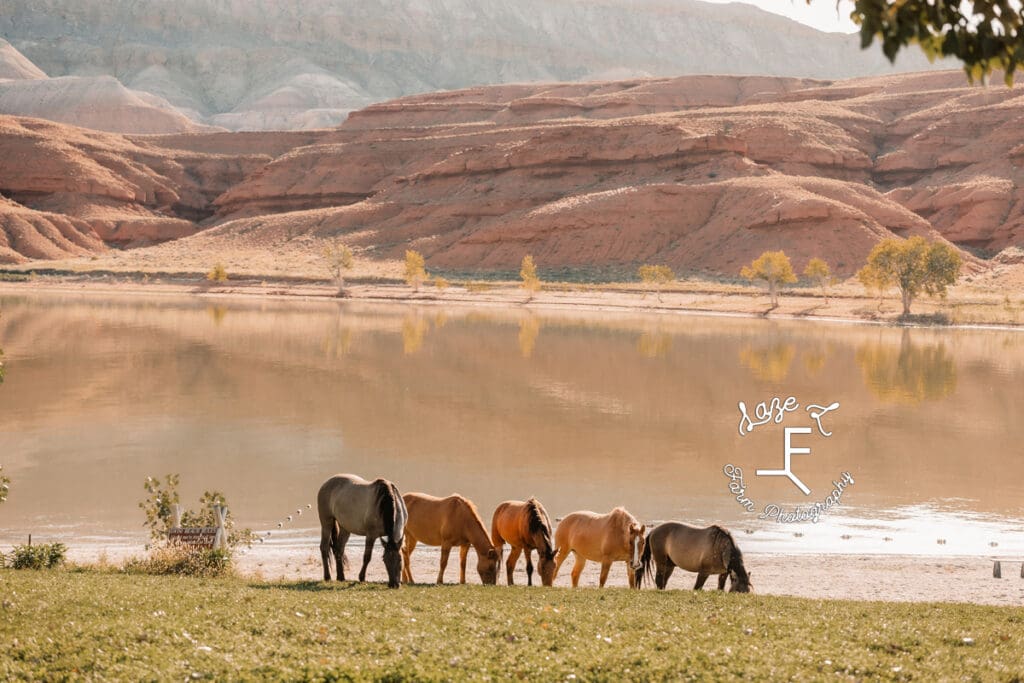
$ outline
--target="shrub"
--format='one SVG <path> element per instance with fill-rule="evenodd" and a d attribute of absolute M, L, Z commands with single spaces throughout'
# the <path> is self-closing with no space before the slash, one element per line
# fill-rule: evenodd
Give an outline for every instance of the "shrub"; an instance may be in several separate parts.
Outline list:
<path fill-rule="evenodd" d="M 214 266 L 207 274 L 206 277 L 208 281 L 222 283 L 228 281 L 228 275 L 224 266 L 218 262 Z"/>
<path fill-rule="evenodd" d="M 51 544 L 23 545 L 15 546 L 10 555 L 10 564 L 15 569 L 33 569 L 37 570 L 54 568 L 64 563 L 67 547 L 61 543 Z"/>
<path fill-rule="evenodd" d="M 662 265 L 652 265 L 649 264 L 640 266 L 638 270 L 638 275 L 643 283 L 649 287 L 653 286 L 657 293 L 659 302 L 661 300 L 661 293 L 662 287 L 675 279 L 675 274 L 668 266 Z"/>
<path fill-rule="evenodd" d="M 444 291 L 448 287 L 450 283 L 446 278 L 438 276 L 433 277 L 433 282 L 436 289 L 440 291 Z"/>
<path fill-rule="evenodd" d="M 125 561 L 122 570 L 130 574 L 179 575 L 199 577 L 216 577 L 228 574 L 231 568 L 231 554 L 229 550 L 219 550 L 183 545 L 172 545 L 164 543 L 151 548 L 145 557 L 133 557 Z"/>

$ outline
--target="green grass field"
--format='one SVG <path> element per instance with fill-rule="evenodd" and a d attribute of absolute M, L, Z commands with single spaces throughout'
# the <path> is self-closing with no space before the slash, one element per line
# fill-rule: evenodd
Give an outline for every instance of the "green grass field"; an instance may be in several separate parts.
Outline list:
<path fill-rule="evenodd" d="M 379 585 L 300 583 L 258 583 L 240 579 L 200 579 L 128 575 L 90 571 L 17 571 L 0 569 L 0 680 L 186 680 L 209 679 L 366 680 L 519 679 L 535 681 L 576 680 L 873 679 L 892 680 L 1024 680 L 1024 609 L 967 605 L 864 603 L 683 591 L 457 586 L 404 587 L 396 592 Z"/>

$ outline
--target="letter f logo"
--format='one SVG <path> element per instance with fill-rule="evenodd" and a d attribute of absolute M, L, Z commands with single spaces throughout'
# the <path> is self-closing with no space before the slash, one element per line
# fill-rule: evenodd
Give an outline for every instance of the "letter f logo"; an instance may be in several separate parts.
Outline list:
<path fill-rule="evenodd" d="M 812 429 L 808 427 L 786 427 L 784 430 L 784 444 L 785 448 L 784 453 L 784 468 L 780 470 L 767 470 L 759 469 L 755 471 L 758 476 L 784 476 L 788 478 L 806 495 L 810 495 L 810 489 L 791 471 L 791 456 L 795 454 L 810 454 L 811 450 L 807 447 L 794 447 L 791 443 L 791 438 L 792 434 L 808 434 L 812 432 Z"/>

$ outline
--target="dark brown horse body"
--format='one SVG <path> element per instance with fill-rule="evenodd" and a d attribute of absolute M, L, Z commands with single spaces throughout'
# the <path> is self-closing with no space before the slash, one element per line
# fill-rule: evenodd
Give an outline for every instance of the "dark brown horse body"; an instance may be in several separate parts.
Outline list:
<path fill-rule="evenodd" d="M 402 496 L 394 484 L 384 479 L 368 482 L 353 474 L 334 475 L 324 483 L 318 492 L 317 504 L 322 533 L 320 547 L 325 581 L 330 581 L 330 556 L 333 548 L 338 581 L 343 581 L 346 562 L 344 550 L 350 535 L 354 533 L 365 537 L 365 553 L 358 581 L 364 581 L 367 568 L 371 558 L 373 546 L 377 538 L 382 538 L 384 549 L 384 562 L 387 570 L 389 588 L 399 588 L 403 563 L 401 551 L 408 516 Z"/>
<path fill-rule="evenodd" d="M 641 561 L 643 568 L 641 574 L 650 580 L 653 568 L 655 583 L 658 589 L 664 589 L 674 569 L 678 567 L 684 570 L 698 573 L 694 589 L 701 590 L 709 575 L 718 575 L 718 588 L 723 591 L 727 577 L 731 578 L 730 592 L 750 592 L 752 588 L 749 575 L 744 566 L 742 554 L 729 531 L 719 526 L 700 528 L 678 522 L 665 522 L 654 528 L 648 535 Z"/>
<path fill-rule="evenodd" d="M 527 582 L 531 587 L 533 574 L 532 551 L 538 550 L 538 569 L 542 584 L 547 587 L 552 585 L 555 567 L 555 549 L 553 545 L 553 534 L 550 520 L 544 508 L 536 498 L 531 498 L 527 501 L 505 501 L 498 506 L 493 514 L 491 539 L 494 547 L 500 551 L 504 543 L 508 543 L 511 548 L 506 564 L 508 585 L 513 585 L 513 577 L 515 566 L 521 553 L 525 552 L 526 560 Z"/>

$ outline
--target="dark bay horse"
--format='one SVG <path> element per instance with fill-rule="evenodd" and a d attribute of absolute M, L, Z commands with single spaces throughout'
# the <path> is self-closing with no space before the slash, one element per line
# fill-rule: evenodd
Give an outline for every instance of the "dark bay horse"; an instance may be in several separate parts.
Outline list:
<path fill-rule="evenodd" d="M 401 547 L 404 541 L 408 514 L 401 494 L 392 482 L 379 478 L 370 483 L 352 474 L 339 474 L 328 479 L 319 490 L 317 504 L 322 533 L 320 545 L 325 581 L 330 581 L 330 555 L 333 548 L 338 581 L 343 581 L 346 562 L 344 550 L 350 535 L 354 533 L 366 537 L 365 550 L 359 581 L 364 581 L 376 538 L 382 538 L 384 549 L 383 559 L 388 575 L 388 587 L 399 588 L 402 569 Z"/>
<path fill-rule="evenodd" d="M 534 549 L 538 550 L 538 570 L 543 586 L 551 586 L 554 578 L 555 562 L 555 551 L 551 523 L 546 511 L 536 498 L 531 498 L 527 501 L 505 501 L 498 506 L 493 514 L 491 541 L 500 554 L 504 543 L 508 542 L 511 548 L 506 564 L 508 585 L 513 585 L 513 577 L 515 566 L 521 553 L 525 551 L 528 585 L 532 586 L 533 565 L 531 556 Z"/>
<path fill-rule="evenodd" d="M 665 522 L 654 528 L 648 536 L 641 560 L 643 566 L 641 577 L 651 578 L 652 566 L 656 569 L 654 578 L 657 589 L 664 589 L 675 567 L 698 574 L 694 588 L 700 591 L 709 575 L 718 575 L 718 589 L 724 590 L 726 578 L 731 578 L 730 592 L 752 592 L 750 574 L 745 570 L 742 554 L 729 531 L 716 525 L 705 528 L 700 528 L 678 522 Z"/>

